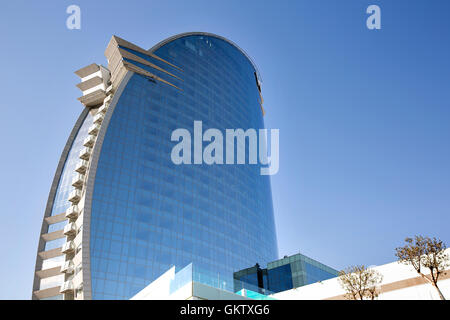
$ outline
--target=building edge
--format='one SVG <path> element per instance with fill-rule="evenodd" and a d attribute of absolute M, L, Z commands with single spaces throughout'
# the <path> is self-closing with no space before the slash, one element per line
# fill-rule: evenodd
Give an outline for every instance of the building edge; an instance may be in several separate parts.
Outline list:
<path fill-rule="evenodd" d="M 129 70 L 120 81 L 116 91 L 113 96 L 111 103 L 107 111 L 97 138 L 97 141 L 94 147 L 91 162 L 89 175 L 86 184 L 86 189 L 83 220 L 82 241 L 82 265 L 83 287 L 83 300 L 92 300 L 92 286 L 90 264 L 90 225 L 93 194 L 98 162 L 100 156 L 103 143 L 112 115 L 121 95 L 132 76 L 135 73 Z"/>
<path fill-rule="evenodd" d="M 166 44 L 171 42 L 177 39 L 189 36 L 203 36 L 214 37 L 224 41 L 235 47 L 237 49 L 247 58 L 253 67 L 255 71 L 259 81 L 262 82 L 262 78 L 258 68 L 254 60 L 240 47 L 232 41 L 222 36 L 212 33 L 197 31 L 193 31 L 191 32 L 187 32 L 174 35 L 161 41 L 149 49 L 149 52 L 154 52 Z"/>
<path fill-rule="evenodd" d="M 34 292 L 38 290 L 40 280 L 36 273 L 42 266 L 42 259 L 39 255 L 39 252 L 43 251 L 45 244 L 45 242 L 41 235 L 45 233 L 44 227 L 45 229 L 47 222 L 44 220 L 51 215 L 52 210 L 61 175 L 63 172 L 64 167 L 70 151 L 75 139 L 78 132 L 89 111 L 89 108 L 84 108 L 77 120 L 71 132 L 63 150 L 61 154 L 53 180 L 50 189 L 46 207 L 39 236 L 38 246 L 36 254 L 36 261 L 35 265 L 33 285 L 32 290 L 32 300 L 38 300 L 35 296 Z"/>

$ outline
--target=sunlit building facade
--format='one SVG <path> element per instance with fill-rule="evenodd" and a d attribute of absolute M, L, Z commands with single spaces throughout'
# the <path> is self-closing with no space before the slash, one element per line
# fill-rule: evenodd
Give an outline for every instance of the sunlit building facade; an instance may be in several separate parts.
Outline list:
<path fill-rule="evenodd" d="M 234 43 L 220 36 L 204 33 L 188 33 L 172 37 L 147 50 L 114 36 L 106 48 L 107 68 L 94 63 L 75 72 L 81 79 L 78 88 L 82 91 L 81 102 L 83 109 L 70 135 L 59 162 L 50 192 L 40 234 L 33 287 L 33 299 L 129 299 L 171 267 L 182 268 L 192 263 L 206 274 L 219 275 L 223 285 L 233 285 L 233 273 L 257 262 L 264 264 L 277 259 L 278 255 L 269 176 L 260 175 L 260 165 L 248 164 L 230 165 L 186 164 L 176 165 L 171 160 L 171 152 L 174 145 L 170 135 L 176 128 L 186 128 L 192 132 L 194 121 L 202 120 L 203 130 L 214 128 L 224 131 L 228 128 L 264 129 L 260 75 L 253 61 Z"/>

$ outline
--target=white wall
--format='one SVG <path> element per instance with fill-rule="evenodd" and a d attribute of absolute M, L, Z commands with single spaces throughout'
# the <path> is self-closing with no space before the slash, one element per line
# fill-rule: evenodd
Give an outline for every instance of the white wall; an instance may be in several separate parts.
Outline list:
<path fill-rule="evenodd" d="M 341 287 L 337 277 L 328 280 L 274 294 L 272 297 L 282 300 L 315 300 L 326 299 L 346 294 Z M 417 285 L 391 291 L 382 292 L 377 299 L 381 300 L 407 300 L 440 299 L 436 290 L 430 283 Z M 412 266 L 401 264 L 395 262 L 372 268 L 383 275 L 382 286 L 404 280 L 413 279 L 419 276 Z M 450 299 L 450 279 L 444 279 L 437 282 L 445 298 Z M 450 254 L 450 249 L 447 249 L 445 253 Z M 447 274 L 450 275 L 450 270 L 447 270 Z"/>

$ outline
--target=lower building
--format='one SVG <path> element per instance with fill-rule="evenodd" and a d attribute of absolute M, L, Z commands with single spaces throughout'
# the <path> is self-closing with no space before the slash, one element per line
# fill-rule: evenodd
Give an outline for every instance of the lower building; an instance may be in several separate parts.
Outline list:
<path fill-rule="evenodd" d="M 266 269 L 261 269 L 258 263 L 255 266 L 238 271 L 234 273 L 234 287 L 235 291 L 246 287 L 241 286 L 248 285 L 256 286 L 261 293 L 274 293 L 284 291 L 332 278 L 338 276 L 338 271 L 317 261 L 299 253 L 289 257 L 285 256 L 284 258 L 268 263 Z"/>
<path fill-rule="evenodd" d="M 272 262 L 266 269 L 261 269 L 258 265 L 253 267 L 236 272 L 232 287 L 226 278 L 221 278 L 220 274 L 211 274 L 197 268 L 190 264 L 176 273 L 175 265 L 134 296 L 133 300 L 161 300 L 165 299 L 174 300 L 342 300 L 346 299 L 346 293 L 339 283 L 338 277 L 315 281 L 309 284 L 296 286 L 290 289 L 278 292 L 272 292 L 258 284 L 261 278 L 265 286 L 272 280 L 272 288 L 279 288 L 287 283 L 286 273 L 282 271 L 283 277 L 269 279 L 267 275 L 278 269 L 275 273 L 280 271 L 279 267 L 286 268 L 288 264 L 294 270 L 296 263 L 304 264 L 310 258 L 300 255 L 295 255 Z M 388 264 L 371 267 L 382 275 L 382 281 L 377 288 L 379 295 L 376 299 L 383 300 L 440 300 L 439 296 L 436 290 L 431 284 L 418 274 L 412 266 L 401 264 L 396 261 Z M 450 269 L 447 269 L 439 278 L 438 285 L 444 297 L 450 298 Z M 310 282 L 319 275 L 312 273 L 308 274 L 308 269 L 304 268 L 302 272 L 291 272 L 292 283 L 300 284 L 302 276 L 298 275 L 303 273 L 303 278 Z M 315 263 L 320 265 L 319 269 L 324 270 L 323 265 L 315 261 Z M 446 253 L 450 253 L 449 248 Z"/>
<path fill-rule="evenodd" d="M 227 278 L 222 278 L 219 273 L 215 275 L 204 270 L 200 270 L 191 263 L 181 270 L 177 271 L 175 266 L 172 267 L 141 291 L 131 298 L 131 300 L 273 300 L 275 299 L 254 291 L 258 288 L 254 286 L 253 290 L 248 289 L 244 289 L 234 292 L 231 285 L 227 282 Z"/>
<path fill-rule="evenodd" d="M 173 266 L 137 294 L 131 298 L 137 300 L 161 300 L 165 299 L 174 300 L 245 300 L 249 299 L 256 300 L 274 300 L 273 293 L 287 290 L 337 276 L 338 271 L 301 254 L 291 256 L 268 263 L 267 268 L 263 269 L 257 264 L 253 267 L 238 271 L 233 274 L 233 280 L 230 282 L 230 277 L 201 268 L 197 265 L 192 263 L 180 270 Z"/>
<path fill-rule="evenodd" d="M 418 274 L 414 268 L 410 265 L 406 265 L 396 262 L 392 262 L 384 265 L 372 267 L 375 270 L 380 273 L 383 277 L 382 281 L 377 289 L 379 293 L 378 300 L 440 300 L 439 296 L 436 290 L 431 284 Z M 346 299 L 346 293 L 339 283 L 338 276 L 334 278 L 274 294 L 270 297 L 281 300 L 342 300 Z M 445 298 L 450 298 L 450 269 L 447 269 L 439 278 L 438 285 Z M 447 249 L 447 255 L 450 254 L 450 249 Z"/>

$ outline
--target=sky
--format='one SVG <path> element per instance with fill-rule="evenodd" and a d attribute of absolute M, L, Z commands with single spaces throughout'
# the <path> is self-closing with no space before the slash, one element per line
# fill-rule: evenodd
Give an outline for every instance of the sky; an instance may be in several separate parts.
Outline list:
<path fill-rule="evenodd" d="M 196 1 L 14 1 L 2 2 L 0 13 L 0 91 L 0 134 L 2 138 L 0 199 L 2 206 L 0 229 L 0 299 L 30 299 L 38 239 L 48 194 L 60 155 L 82 106 L 76 99 L 81 94 L 75 86 L 79 80 L 74 71 L 93 62 L 106 65 L 104 51 L 111 35 L 117 35 L 146 49 L 174 34 L 191 31 L 211 32 L 228 38 L 245 50 L 257 64 L 262 77 L 266 127 L 280 129 L 280 170 L 271 180 L 280 257 L 300 252 L 338 269 L 357 264 L 379 265 L 395 261 L 394 249 L 402 244 L 405 237 L 420 234 L 439 237 L 450 245 L 450 56 L 449 1 L 401 0 L 392 1 L 364 0 L 334 1 Z M 81 30 L 70 30 L 66 28 L 67 8 L 71 3 L 81 7 Z M 373 3 L 381 7 L 381 30 L 368 30 L 366 8 Z"/>

